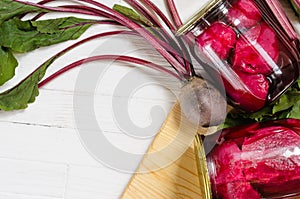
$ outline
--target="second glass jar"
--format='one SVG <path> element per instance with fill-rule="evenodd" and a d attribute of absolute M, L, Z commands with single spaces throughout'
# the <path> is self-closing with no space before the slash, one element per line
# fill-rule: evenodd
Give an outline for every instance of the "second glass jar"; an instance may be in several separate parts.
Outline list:
<path fill-rule="evenodd" d="M 195 149 L 201 187 L 202 195 L 204 199 L 268 199 L 295 199 L 300 197 L 300 120 L 294 119 L 285 119 L 283 120 L 271 121 L 264 123 L 255 123 L 250 125 L 228 128 L 221 131 L 217 134 L 205 137 L 197 136 L 195 143 Z"/>

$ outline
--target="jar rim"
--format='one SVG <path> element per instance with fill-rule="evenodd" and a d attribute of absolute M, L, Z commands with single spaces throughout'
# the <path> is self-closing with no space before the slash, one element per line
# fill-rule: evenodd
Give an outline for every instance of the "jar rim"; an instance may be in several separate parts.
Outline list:
<path fill-rule="evenodd" d="M 212 199 L 212 195 L 211 184 L 208 170 L 208 166 L 207 164 L 205 151 L 202 140 L 201 135 L 197 135 L 195 138 L 194 143 L 194 148 L 196 156 L 196 161 L 197 165 L 198 175 L 201 190 L 200 190 L 203 197 L 203 199 Z"/>
<path fill-rule="evenodd" d="M 193 15 L 190 19 L 177 30 L 177 36 L 180 36 L 186 33 L 192 29 L 197 23 L 200 20 L 208 13 L 212 10 L 218 5 L 224 1 L 222 0 L 210 0 L 200 8 L 198 12 Z"/>

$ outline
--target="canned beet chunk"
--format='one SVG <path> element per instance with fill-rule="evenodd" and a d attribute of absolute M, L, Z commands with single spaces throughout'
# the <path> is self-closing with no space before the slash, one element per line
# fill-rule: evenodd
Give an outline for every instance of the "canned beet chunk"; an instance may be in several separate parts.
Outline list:
<path fill-rule="evenodd" d="M 241 157 L 244 167 L 244 173 L 247 180 L 249 182 L 261 192 L 265 197 L 276 194 L 283 193 L 288 193 L 294 190 L 299 190 L 300 176 L 300 157 L 296 152 L 300 145 L 300 136 L 292 130 L 281 126 L 274 127 L 267 127 L 256 131 L 255 135 L 245 140 L 242 149 L 243 152 Z"/>
<path fill-rule="evenodd" d="M 255 25 L 259 22 L 260 22 L 262 17 L 260 12 L 253 0 L 239 0 L 235 2 L 234 2 L 232 6 L 233 7 L 229 9 L 228 14 L 228 18 L 231 23 L 241 28 L 249 28 Z"/>
<path fill-rule="evenodd" d="M 249 182 L 247 182 L 245 177 L 243 173 L 242 165 L 240 161 L 241 151 L 236 143 L 231 141 L 229 141 L 219 146 L 215 147 L 211 153 L 211 155 L 208 159 L 208 165 L 215 165 L 214 170 L 210 172 L 211 177 L 211 181 L 213 189 L 218 196 L 219 197 L 225 199 L 240 198 L 238 199 L 244 198 L 259 199 L 260 197 L 259 193 L 253 188 Z"/>
<path fill-rule="evenodd" d="M 299 198 L 300 192 L 300 120 L 292 119 L 285 119 L 283 120 L 271 121 L 264 123 L 255 123 L 250 125 L 228 128 L 220 131 L 219 138 L 214 135 L 208 136 L 202 139 L 197 138 L 195 145 L 198 161 L 199 176 L 204 176 L 206 173 L 208 177 L 204 182 L 201 177 L 199 182 L 207 184 L 210 197 L 205 198 L 224 199 L 260 199 Z"/>
<path fill-rule="evenodd" d="M 257 25 L 253 27 L 247 31 L 237 40 L 236 47 L 234 51 L 234 58 L 233 67 L 244 71 L 245 72 L 257 74 L 261 73 L 262 74 L 266 74 L 270 73 L 273 69 L 273 67 L 277 68 L 278 67 L 276 63 L 279 55 L 278 40 L 276 34 L 272 28 L 266 23 L 262 22 L 263 23 Z"/>
<path fill-rule="evenodd" d="M 240 103 L 237 105 L 244 107 L 244 109 L 250 112 L 256 111 L 264 107 L 268 93 L 269 87 L 269 82 L 265 76 L 261 74 L 251 74 L 247 73 L 237 70 L 236 73 L 243 83 L 243 87 L 238 89 L 229 84 L 226 80 L 224 80 L 224 84 L 226 88 L 228 94 L 233 101 Z"/>
<path fill-rule="evenodd" d="M 206 45 L 210 45 L 210 46 L 221 59 L 227 59 L 230 51 L 235 45 L 236 41 L 236 34 L 234 30 L 232 28 L 225 24 L 221 22 L 216 22 L 206 29 L 196 40 L 198 44 L 201 48 L 205 47 Z"/>

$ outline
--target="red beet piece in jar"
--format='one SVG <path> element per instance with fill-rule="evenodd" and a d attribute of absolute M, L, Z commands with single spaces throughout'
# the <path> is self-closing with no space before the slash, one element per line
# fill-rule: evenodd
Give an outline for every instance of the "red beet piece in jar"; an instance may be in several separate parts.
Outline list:
<path fill-rule="evenodd" d="M 219 190 L 220 192 L 219 197 L 215 197 L 218 199 L 260 199 L 261 197 L 259 193 L 251 186 L 251 184 L 244 179 L 242 181 L 242 179 L 238 181 L 234 181 L 224 184 L 220 185 Z"/>
<path fill-rule="evenodd" d="M 223 60 L 227 59 L 229 55 L 231 49 L 234 48 L 236 41 L 236 34 L 232 28 L 221 22 L 215 22 L 198 36 L 196 40 L 196 41 L 200 48 L 202 48 L 206 46 L 206 45 L 210 45 L 211 47 L 219 57 Z"/>
<path fill-rule="evenodd" d="M 238 0 L 233 4 L 231 9 L 229 9 L 228 14 L 228 18 L 231 23 L 235 26 L 239 28 L 249 28 L 255 25 L 259 22 L 260 22 L 262 17 L 260 12 L 253 1 L 254 0 Z"/>
<path fill-rule="evenodd" d="M 215 172 L 210 174 L 212 186 L 214 192 L 218 197 L 216 198 L 229 199 L 235 198 L 240 199 L 250 198 L 253 199 L 259 199 L 260 197 L 259 193 L 256 191 L 246 179 L 243 173 L 242 166 L 239 160 L 240 160 L 241 151 L 236 143 L 231 141 L 226 141 L 221 145 L 214 148 L 214 149 L 208 157 L 208 162 L 213 162 Z M 214 169 L 210 169 L 211 172 Z"/>
<path fill-rule="evenodd" d="M 276 34 L 272 28 L 266 23 L 262 22 L 262 23 L 250 29 L 242 36 L 238 39 L 236 44 L 234 56 L 233 67 L 248 73 L 257 74 L 268 74 L 277 67 L 276 61 L 277 61 L 279 53 L 279 43 Z"/>
<path fill-rule="evenodd" d="M 268 127 L 257 130 L 254 135 L 247 139 L 245 141 L 242 147 L 242 159 L 244 167 L 244 172 L 247 181 L 260 190 L 266 197 L 269 195 L 279 193 L 289 193 L 294 190 L 299 190 L 300 176 L 300 158 L 299 154 L 296 150 L 300 150 L 300 135 L 288 128 L 280 126 L 273 127 Z"/>
<path fill-rule="evenodd" d="M 256 111 L 260 109 L 264 106 L 266 102 L 270 84 L 266 77 L 264 75 L 260 74 L 253 74 L 245 73 L 241 71 L 237 70 L 238 71 L 235 71 L 238 76 L 242 81 L 244 87 L 239 89 L 235 88 L 227 82 L 224 79 L 224 83 L 227 93 L 230 97 L 232 99 L 237 102 L 239 102 L 239 105 L 245 109 L 246 110 L 251 112 Z"/>

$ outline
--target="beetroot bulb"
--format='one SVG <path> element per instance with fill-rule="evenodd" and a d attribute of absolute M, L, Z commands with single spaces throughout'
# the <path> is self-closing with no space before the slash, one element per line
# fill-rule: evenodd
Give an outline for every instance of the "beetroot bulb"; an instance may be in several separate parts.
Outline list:
<path fill-rule="evenodd" d="M 213 193 L 217 199 L 226 198 L 253 199 L 279 197 L 300 195 L 300 132 L 300 120 L 294 119 L 285 119 L 283 120 L 271 121 L 264 123 L 257 123 L 249 125 L 224 129 L 219 137 L 219 141 L 207 156 L 208 168 L 210 176 L 211 185 Z"/>
<path fill-rule="evenodd" d="M 227 103 L 223 95 L 209 83 L 199 78 L 194 78 L 188 83 L 182 87 L 181 92 L 179 98 L 180 105 L 183 113 L 192 123 L 197 124 L 204 127 L 211 126 L 216 126 L 222 123 L 226 117 L 227 113 Z"/>

